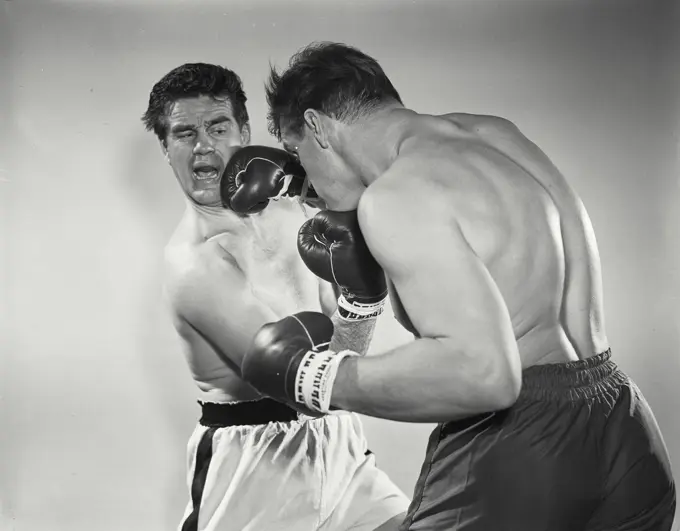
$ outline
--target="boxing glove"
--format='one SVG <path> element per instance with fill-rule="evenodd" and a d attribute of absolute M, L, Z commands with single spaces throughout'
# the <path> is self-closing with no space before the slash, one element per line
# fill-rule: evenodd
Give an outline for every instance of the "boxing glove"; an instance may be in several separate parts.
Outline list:
<path fill-rule="evenodd" d="M 351 351 L 336 353 L 327 350 L 333 334 L 334 327 L 330 319 L 322 313 L 314 312 L 300 312 L 273 323 L 265 324 L 255 335 L 252 343 L 242 362 L 241 369 L 241 377 L 260 392 L 277 400 L 307 415 L 316 416 L 329 412 L 332 388 L 340 362 L 349 355 L 357 355 Z"/>
<path fill-rule="evenodd" d="M 319 198 L 309 184 L 304 169 L 295 158 L 283 150 L 264 146 L 246 146 L 235 152 L 227 164 L 220 183 L 221 200 L 225 207 L 242 214 L 253 214 L 264 210 L 271 199 L 277 199 L 284 196 L 302 196 L 303 200 L 308 198 L 312 200 Z"/>
<path fill-rule="evenodd" d="M 323 210 L 302 225 L 298 234 L 298 251 L 303 261 L 311 271 L 324 280 L 337 284 L 341 292 L 338 304 L 341 317 L 352 320 L 375 317 L 381 313 L 388 293 L 386 279 L 383 271 L 370 252 L 360 230 L 356 210 L 343 212 Z"/>

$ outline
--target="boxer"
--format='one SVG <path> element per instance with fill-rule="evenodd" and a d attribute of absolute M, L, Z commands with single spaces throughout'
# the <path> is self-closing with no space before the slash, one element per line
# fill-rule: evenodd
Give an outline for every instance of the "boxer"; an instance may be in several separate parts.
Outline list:
<path fill-rule="evenodd" d="M 316 191 L 334 212 L 322 212 L 302 226 L 300 251 L 312 270 L 326 279 L 341 279 L 368 250 L 386 276 L 396 315 L 415 340 L 373 357 L 361 357 L 350 350 L 312 350 L 299 337 L 320 332 L 329 319 L 321 314 L 297 314 L 269 324 L 258 333 L 244 361 L 244 376 L 258 389 L 289 404 L 322 412 L 338 408 L 396 421 L 438 423 L 430 439 L 415 494 L 402 529 L 479 531 L 671 530 L 676 499 L 667 450 L 652 412 L 636 384 L 614 364 L 605 329 L 600 258 L 591 222 L 580 198 L 545 154 L 510 122 L 499 117 L 465 114 L 427 115 L 405 108 L 397 91 L 377 61 L 351 46 L 324 42 L 300 50 L 283 73 L 272 70 L 267 86 L 270 130 L 303 165 Z M 361 300 L 361 283 L 347 284 L 341 306 L 358 316 L 377 302 Z"/>
<path fill-rule="evenodd" d="M 315 195 L 307 186 L 303 168 L 281 149 L 249 145 L 250 129 L 245 96 L 239 76 L 230 70 L 210 64 L 186 64 L 169 72 L 153 87 L 143 120 L 148 130 L 153 130 L 186 198 L 186 211 L 165 250 L 165 288 L 173 320 L 194 380 L 198 386 L 202 415 L 188 445 L 188 485 L 191 497 L 179 529 L 183 531 L 327 531 L 395 529 L 402 520 L 409 501 L 378 467 L 368 449 L 359 417 L 353 413 L 301 416 L 294 410 L 262 395 L 241 378 L 239 365 L 256 331 L 265 323 L 306 309 L 333 315 L 336 297 L 330 284 L 320 280 L 305 267 L 295 245 L 299 226 L 308 219 L 299 196 L 312 203 Z M 368 344 L 368 336 L 342 339 L 363 353 Z M 312 341 L 326 341 L 324 333 Z"/>

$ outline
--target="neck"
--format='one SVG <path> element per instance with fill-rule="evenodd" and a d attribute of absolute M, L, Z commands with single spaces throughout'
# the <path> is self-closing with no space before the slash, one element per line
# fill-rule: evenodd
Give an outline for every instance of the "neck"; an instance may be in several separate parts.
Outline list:
<path fill-rule="evenodd" d="M 222 220 L 226 222 L 239 217 L 236 213 L 221 206 L 211 206 L 199 204 L 187 198 L 186 202 L 188 211 L 195 215 L 198 219 L 215 220 Z"/>
<path fill-rule="evenodd" d="M 187 211 L 197 222 L 204 237 L 209 238 L 222 233 L 237 233 L 241 236 L 249 235 L 258 239 L 267 239 L 269 235 L 277 235 L 285 224 L 291 222 L 284 218 L 290 218 L 294 211 L 298 211 L 301 216 L 300 220 L 294 219 L 300 226 L 304 221 L 304 208 L 297 201 L 290 199 L 283 199 L 276 201 L 271 201 L 267 207 L 259 213 L 246 215 L 241 215 L 223 207 L 199 205 L 187 199 Z"/>
<path fill-rule="evenodd" d="M 401 144 L 407 136 L 415 112 L 400 106 L 388 106 L 359 119 L 343 127 L 339 133 L 339 138 L 342 152 L 348 163 L 361 178 L 365 185 L 369 185 L 389 168 L 397 158 Z"/>

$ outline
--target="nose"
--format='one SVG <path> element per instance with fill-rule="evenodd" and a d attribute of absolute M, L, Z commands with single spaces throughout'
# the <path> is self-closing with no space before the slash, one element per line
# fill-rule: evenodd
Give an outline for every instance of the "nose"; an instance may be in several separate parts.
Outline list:
<path fill-rule="evenodd" d="M 214 148 L 212 140 L 210 136 L 203 131 L 199 130 L 197 134 L 195 145 L 193 150 L 195 154 L 208 154 L 213 152 Z"/>

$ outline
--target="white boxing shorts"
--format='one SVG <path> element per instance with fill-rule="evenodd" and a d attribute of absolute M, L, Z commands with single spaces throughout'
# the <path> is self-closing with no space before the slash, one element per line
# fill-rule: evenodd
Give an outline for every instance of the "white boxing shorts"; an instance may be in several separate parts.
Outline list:
<path fill-rule="evenodd" d="M 186 509 L 179 531 L 371 531 L 408 508 L 409 500 L 376 465 L 374 456 L 368 449 L 360 419 L 355 413 L 339 412 L 317 418 L 301 417 L 292 409 L 271 399 L 226 404 L 202 403 L 202 416 L 188 444 L 188 483 L 191 499 Z"/>

